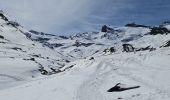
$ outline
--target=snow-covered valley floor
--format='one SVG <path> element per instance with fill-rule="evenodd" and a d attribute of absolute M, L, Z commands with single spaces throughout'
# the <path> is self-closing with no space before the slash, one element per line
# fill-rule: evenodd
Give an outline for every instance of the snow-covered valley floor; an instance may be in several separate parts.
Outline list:
<path fill-rule="evenodd" d="M 168 47 L 163 49 L 151 52 L 145 51 L 147 52 L 128 53 L 124 53 L 108 55 L 96 57 L 90 61 L 89 58 L 84 59 L 80 59 L 76 61 L 72 62 L 67 66 L 65 67 L 67 70 L 58 74 L 32 81 L 28 81 L 27 83 L 14 87 L 8 88 L 0 91 L 0 100 L 119 100 L 117 99 L 126 100 L 170 100 L 170 77 L 169 79 L 170 73 L 170 61 L 169 63 L 170 55 L 170 51 Z M 124 91 L 114 92 L 108 92 L 106 91 L 113 87 L 118 83 L 122 83 L 125 87 L 137 86 L 141 86 L 138 88 Z M 66 68 L 70 66 L 71 65 L 75 65 L 71 68 Z"/>

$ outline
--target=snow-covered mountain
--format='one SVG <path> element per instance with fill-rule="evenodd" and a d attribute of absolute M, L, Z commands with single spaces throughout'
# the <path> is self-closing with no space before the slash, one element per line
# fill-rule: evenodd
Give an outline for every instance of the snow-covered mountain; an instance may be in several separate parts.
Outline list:
<path fill-rule="evenodd" d="M 33 79 L 37 77 L 42 75 L 40 74 L 46 74 L 48 75 L 57 72 L 59 68 L 63 67 L 69 60 L 69 57 L 67 57 L 58 52 L 51 49 L 42 45 L 42 44 L 37 42 L 30 39 L 29 36 L 30 33 L 16 22 L 12 21 L 2 12 L 0 12 L 0 89 L 5 88 L 7 87 L 3 85 L 7 85 L 15 84 L 16 80 L 18 82 L 25 80 L 35 80 Z"/>
<path fill-rule="evenodd" d="M 58 36 L 35 31 L 33 30 L 29 31 L 25 29 L 16 22 L 12 21 L 2 12 L 0 14 L 0 67 L 0 98 L 3 100 L 57 100 L 55 99 L 64 100 L 137 100 L 170 100 L 170 61 L 169 63 L 170 55 L 170 24 L 167 22 L 158 26 L 148 26 L 131 23 L 121 27 L 106 26 L 105 24 L 99 32 L 92 32 L 80 33 L 68 36 Z"/>
<path fill-rule="evenodd" d="M 44 45 L 56 50 L 60 52 L 65 55 L 68 55 L 74 58 L 85 58 L 94 55 L 103 55 L 107 52 L 110 53 L 110 49 L 114 49 L 114 52 L 120 52 L 124 51 L 125 47 L 131 46 L 134 50 L 130 50 L 133 51 L 140 51 L 144 49 L 149 50 L 153 50 L 158 49 L 162 46 L 166 44 L 165 43 L 169 41 L 169 36 L 166 34 L 170 33 L 169 28 L 170 24 L 165 24 L 155 27 L 148 26 L 135 24 L 136 23 L 130 23 L 132 24 L 128 24 L 123 27 L 109 27 L 105 25 L 102 27 L 101 32 L 91 32 L 79 33 L 74 35 L 68 36 L 58 36 L 42 33 L 43 32 L 29 31 L 33 34 L 31 34 L 31 39 L 38 41 Z"/>

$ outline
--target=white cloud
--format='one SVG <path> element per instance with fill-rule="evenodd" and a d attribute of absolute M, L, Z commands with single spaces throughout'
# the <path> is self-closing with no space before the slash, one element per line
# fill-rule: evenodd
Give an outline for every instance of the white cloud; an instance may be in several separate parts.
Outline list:
<path fill-rule="evenodd" d="M 0 7 L 7 12 L 16 19 L 24 26 L 27 28 L 31 29 L 35 29 L 35 30 L 48 32 L 55 33 L 65 33 L 63 32 L 70 33 L 68 32 L 90 31 L 96 29 L 95 24 L 97 25 L 104 22 L 108 19 L 112 17 L 117 11 L 121 10 L 123 6 L 127 0 L 0 0 Z"/>

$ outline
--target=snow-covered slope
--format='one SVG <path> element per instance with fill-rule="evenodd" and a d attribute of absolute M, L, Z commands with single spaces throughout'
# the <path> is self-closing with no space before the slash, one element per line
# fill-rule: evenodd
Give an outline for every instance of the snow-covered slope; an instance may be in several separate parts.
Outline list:
<path fill-rule="evenodd" d="M 169 24 L 165 24 L 153 27 L 134 24 L 128 24 L 123 27 L 113 27 L 103 26 L 101 32 L 92 32 L 80 33 L 69 36 L 57 36 L 35 31 L 27 31 L 17 23 L 9 20 L 3 13 L 0 13 L 0 80 L 0 99 L 5 100 L 57 100 L 55 99 L 64 100 L 137 100 L 170 100 L 170 61 L 169 63 L 170 55 L 170 35 Z"/>
<path fill-rule="evenodd" d="M 95 60 L 83 59 L 72 62 L 73 67 L 65 72 L 55 75 L 39 80 L 35 81 L 19 86 L 1 91 L 0 92 L 0 97 L 4 100 L 9 100 L 13 99 L 18 100 L 48 100 L 46 99 L 54 100 L 58 99 L 63 100 L 116 100 L 120 99 L 125 100 L 170 100 L 170 89 L 169 70 L 170 72 L 169 63 L 170 58 L 169 53 L 170 52 L 169 48 L 165 48 L 157 51 L 149 52 L 139 52 L 135 54 L 133 53 L 127 53 L 117 54 L 106 56 L 95 57 Z M 120 82 L 123 86 L 121 87 L 127 88 L 137 86 L 140 88 L 126 90 L 124 91 L 106 92 L 113 87 Z"/>
<path fill-rule="evenodd" d="M 67 58 L 61 54 L 47 47 L 43 46 L 39 43 L 28 38 L 29 32 L 26 30 L 16 22 L 12 21 L 9 20 L 3 12 L 0 12 L 0 89 L 5 88 L 17 82 L 24 82 L 28 80 L 31 80 L 39 76 L 41 76 L 41 74 L 50 74 L 55 73 L 53 69 L 57 70 L 65 65 Z"/>

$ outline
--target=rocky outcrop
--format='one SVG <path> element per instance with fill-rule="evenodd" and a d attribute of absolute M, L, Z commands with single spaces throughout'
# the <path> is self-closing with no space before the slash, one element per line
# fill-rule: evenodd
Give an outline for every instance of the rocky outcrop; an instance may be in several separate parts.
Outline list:
<path fill-rule="evenodd" d="M 170 47 L 170 41 L 168 41 L 165 43 L 166 44 L 160 47 Z"/>
<path fill-rule="evenodd" d="M 125 25 L 127 27 L 140 27 L 149 28 L 151 26 L 147 26 L 134 23 L 130 23 Z"/>
<path fill-rule="evenodd" d="M 114 29 L 111 28 L 105 25 L 103 26 L 102 27 L 101 32 L 109 32 L 107 33 L 112 32 L 110 33 L 114 32 Z"/>
<path fill-rule="evenodd" d="M 78 47 L 82 46 L 87 47 L 93 45 L 95 43 L 82 43 L 78 41 L 76 41 L 75 44 L 71 45 L 74 46 Z"/>
<path fill-rule="evenodd" d="M 147 51 L 145 50 L 153 51 L 157 49 L 150 46 L 146 46 L 148 47 L 144 47 L 134 50 L 137 51 Z"/>
<path fill-rule="evenodd" d="M 4 36 L 0 35 L 0 39 L 4 39 Z"/>
<path fill-rule="evenodd" d="M 130 44 L 124 44 L 122 45 L 123 47 L 123 52 L 134 52 L 135 50 L 135 48 Z"/>
<path fill-rule="evenodd" d="M 163 27 L 153 27 L 152 29 L 151 27 L 151 32 L 148 34 L 153 35 L 161 34 L 161 35 L 165 34 L 169 34 L 170 32 L 167 28 Z"/>
<path fill-rule="evenodd" d="M 0 16 L 3 20 L 8 21 L 8 18 L 4 15 L 2 11 L 0 11 Z"/>

